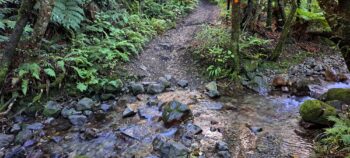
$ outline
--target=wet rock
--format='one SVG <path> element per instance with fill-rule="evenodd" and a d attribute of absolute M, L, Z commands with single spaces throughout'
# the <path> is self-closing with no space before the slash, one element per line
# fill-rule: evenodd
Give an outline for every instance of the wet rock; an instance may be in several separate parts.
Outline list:
<path fill-rule="evenodd" d="M 34 130 L 40 130 L 44 128 L 44 125 L 41 123 L 34 123 L 29 125 L 28 124 L 27 129 Z"/>
<path fill-rule="evenodd" d="M 278 87 L 287 86 L 288 85 L 288 81 L 283 77 L 281 76 L 277 76 L 273 79 L 272 84 L 274 87 Z"/>
<path fill-rule="evenodd" d="M 17 124 L 13 124 L 13 126 L 11 128 L 10 132 L 12 133 L 16 133 L 20 131 L 21 129 L 21 128 L 20 124 L 16 123 Z"/>
<path fill-rule="evenodd" d="M 153 147 L 153 148 L 155 151 L 159 151 L 161 150 L 163 146 L 165 146 L 167 142 L 167 138 L 164 136 L 159 135 L 157 136 L 156 136 L 152 143 Z"/>
<path fill-rule="evenodd" d="M 152 96 L 148 98 L 148 100 L 147 105 L 150 106 L 158 106 L 158 105 L 160 102 L 157 96 Z"/>
<path fill-rule="evenodd" d="M 144 126 L 140 125 L 130 125 L 126 127 L 119 128 L 119 131 L 123 134 L 129 137 L 137 140 L 141 140 L 151 133 L 149 127 Z"/>
<path fill-rule="evenodd" d="M 83 113 L 81 111 L 77 111 L 73 108 L 66 107 L 62 109 L 61 114 L 64 118 L 67 118 L 72 115 L 79 115 Z"/>
<path fill-rule="evenodd" d="M 143 84 L 133 83 L 131 85 L 131 90 L 134 95 L 136 95 L 144 93 L 145 91 Z"/>
<path fill-rule="evenodd" d="M 38 142 L 35 140 L 29 140 L 25 141 L 25 143 L 23 145 L 23 147 L 27 148 L 32 146 L 36 144 Z"/>
<path fill-rule="evenodd" d="M 27 140 L 31 139 L 34 135 L 34 134 L 31 130 L 25 129 L 21 131 L 16 135 L 15 141 L 16 143 L 21 144 L 25 142 Z"/>
<path fill-rule="evenodd" d="M 83 110 L 83 114 L 88 117 L 91 117 L 93 114 L 93 112 L 89 110 L 85 110 L 84 112 Z"/>
<path fill-rule="evenodd" d="M 194 124 L 190 123 L 186 125 L 185 129 L 185 133 L 187 136 L 191 136 L 199 134 L 202 132 L 202 129 L 198 126 Z"/>
<path fill-rule="evenodd" d="M 81 111 L 85 110 L 89 110 L 92 109 L 92 108 L 95 103 L 92 99 L 88 98 L 84 98 L 80 100 L 79 101 L 76 106 L 76 110 Z"/>
<path fill-rule="evenodd" d="M 156 84 L 151 84 L 148 86 L 147 93 L 152 94 L 157 94 L 161 93 L 165 90 L 165 86 L 164 85 L 159 83 L 154 83 Z"/>
<path fill-rule="evenodd" d="M 54 101 L 50 101 L 46 103 L 44 107 L 44 111 L 43 112 L 44 116 L 50 117 L 54 117 L 58 116 L 58 115 L 60 112 L 62 108 L 62 106 L 58 103 Z"/>
<path fill-rule="evenodd" d="M 13 135 L 9 135 L 0 133 L 0 149 L 9 146 L 7 145 L 11 145 L 9 144 L 14 140 L 14 136 Z"/>
<path fill-rule="evenodd" d="M 44 157 L 44 154 L 42 150 L 38 149 L 39 150 L 35 150 L 28 153 L 27 156 L 29 158 L 40 158 Z"/>
<path fill-rule="evenodd" d="M 220 158 L 231 158 L 231 155 L 229 151 L 220 151 L 217 153 Z"/>
<path fill-rule="evenodd" d="M 180 80 L 177 82 L 178 86 L 179 86 L 183 88 L 184 88 L 188 87 L 189 83 L 187 80 Z"/>
<path fill-rule="evenodd" d="M 18 146 L 14 146 L 16 147 L 11 148 L 11 150 L 7 152 L 4 158 L 22 158 L 26 157 L 26 152 L 24 147 Z"/>
<path fill-rule="evenodd" d="M 54 136 L 50 139 L 56 143 L 59 143 L 64 139 L 60 136 Z"/>
<path fill-rule="evenodd" d="M 116 98 L 114 97 L 116 96 L 110 93 L 105 93 L 107 94 L 101 94 L 100 99 L 104 101 L 108 100 Z"/>
<path fill-rule="evenodd" d="M 149 155 L 151 155 L 152 147 L 152 145 L 150 144 L 137 143 L 129 147 L 128 148 L 128 149 L 121 154 L 123 156 L 121 157 L 128 158 L 143 158 Z"/>
<path fill-rule="evenodd" d="M 244 85 L 252 90 L 261 94 L 266 94 L 269 90 L 269 85 L 266 77 L 260 74 L 254 74 L 256 73 L 252 74 L 250 75 L 252 75 L 251 79 L 245 80 L 247 81 L 242 81 L 243 85 Z"/>
<path fill-rule="evenodd" d="M 93 113 L 95 114 L 93 115 L 96 121 L 101 121 L 105 120 L 107 115 L 106 114 L 104 111 L 100 110 L 97 111 Z"/>
<path fill-rule="evenodd" d="M 168 127 L 172 125 L 180 123 L 191 116 L 191 111 L 188 106 L 188 105 L 180 103 L 181 102 L 175 101 L 171 101 L 164 106 L 163 109 L 162 119 L 165 125 L 166 126 Z"/>
<path fill-rule="evenodd" d="M 87 121 L 87 117 L 84 115 L 73 115 L 69 116 L 69 119 L 71 123 L 72 124 L 76 126 L 83 126 Z"/>
<path fill-rule="evenodd" d="M 162 84 L 162 86 L 163 84 L 165 88 L 167 88 L 171 87 L 171 83 L 168 81 L 170 80 L 168 80 L 164 77 L 160 77 L 158 80 L 158 82 Z"/>
<path fill-rule="evenodd" d="M 336 89 L 331 89 L 320 97 L 321 100 L 323 101 L 327 101 L 338 100 L 343 102 L 349 105 L 350 105 L 350 89 L 334 88 Z"/>
<path fill-rule="evenodd" d="M 162 116 L 162 114 L 158 109 L 158 107 L 154 107 L 155 106 L 151 107 L 146 107 L 140 108 L 138 111 L 138 115 L 139 113 L 140 118 L 142 118 L 150 120 L 153 118 L 160 117 Z"/>
<path fill-rule="evenodd" d="M 167 137 L 167 138 L 171 138 L 175 136 L 178 131 L 178 128 L 170 128 L 165 131 L 160 133 L 160 136 Z"/>
<path fill-rule="evenodd" d="M 216 98 L 220 96 L 220 94 L 217 87 L 217 83 L 214 81 L 209 83 L 205 86 L 205 87 L 207 91 L 206 95 L 207 94 L 210 98 Z"/>
<path fill-rule="evenodd" d="M 328 121 L 328 117 L 331 116 L 336 116 L 336 109 L 333 107 L 321 101 L 317 100 L 307 100 L 302 104 L 300 108 L 300 112 L 302 119 L 306 121 L 323 125 L 329 125 L 332 123 Z"/>
<path fill-rule="evenodd" d="M 229 149 L 228 144 L 226 142 L 220 141 L 216 143 L 215 147 L 217 151 L 228 151 Z"/>
<path fill-rule="evenodd" d="M 190 152 L 188 148 L 182 144 L 177 142 L 170 141 L 163 145 L 160 150 L 162 158 L 185 158 L 189 157 L 189 152 Z"/>
<path fill-rule="evenodd" d="M 334 69 L 329 68 L 327 69 L 326 70 L 324 74 L 326 82 L 327 81 L 332 82 L 336 82 L 337 81 L 337 77 L 336 73 Z"/>
<path fill-rule="evenodd" d="M 122 115 L 124 117 L 122 118 L 130 117 L 136 115 L 137 111 L 137 106 L 134 104 L 128 104 Z"/>
<path fill-rule="evenodd" d="M 108 112 L 110 109 L 111 111 L 112 105 L 104 103 L 102 105 L 101 103 L 101 108 L 104 112 Z"/>
<path fill-rule="evenodd" d="M 296 81 L 292 84 L 291 89 L 290 89 L 292 94 L 298 96 L 309 96 L 311 91 L 309 86 L 310 82 L 310 81 L 303 79 Z"/>
<path fill-rule="evenodd" d="M 326 102 L 327 104 L 332 106 L 338 110 L 338 111 L 342 111 L 343 104 L 344 105 L 345 105 L 342 101 L 336 100 L 331 100 L 333 101 L 328 101 Z"/>
<path fill-rule="evenodd" d="M 341 82 L 346 82 L 348 80 L 348 76 L 344 75 L 346 74 L 340 73 L 342 74 L 338 74 L 338 80 Z"/>

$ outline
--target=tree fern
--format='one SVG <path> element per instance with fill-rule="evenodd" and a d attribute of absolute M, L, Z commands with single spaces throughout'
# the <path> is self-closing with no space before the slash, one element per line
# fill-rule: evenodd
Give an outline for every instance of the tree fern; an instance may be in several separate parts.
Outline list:
<path fill-rule="evenodd" d="M 82 0 L 56 0 L 51 19 L 51 21 L 63 26 L 64 28 L 69 29 L 77 30 L 80 26 L 81 22 L 85 19 L 84 11 L 82 7 L 80 6 L 84 3 L 83 2 Z"/>

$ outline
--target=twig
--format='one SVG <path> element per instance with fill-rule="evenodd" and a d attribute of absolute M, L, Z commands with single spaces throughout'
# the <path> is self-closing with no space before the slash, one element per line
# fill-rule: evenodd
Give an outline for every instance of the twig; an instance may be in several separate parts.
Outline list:
<path fill-rule="evenodd" d="M 6 111 L 0 113 L 0 117 L 6 116 L 12 109 L 13 106 L 17 98 L 18 97 L 13 97 L 11 100 L 4 105 L 6 108 L 7 104 L 9 104 Z"/>

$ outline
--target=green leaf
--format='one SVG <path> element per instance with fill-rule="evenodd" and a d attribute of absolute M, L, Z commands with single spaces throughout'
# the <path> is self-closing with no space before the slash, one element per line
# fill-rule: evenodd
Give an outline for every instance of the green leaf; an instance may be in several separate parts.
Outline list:
<path fill-rule="evenodd" d="M 58 61 L 57 64 L 60 69 L 64 72 L 66 71 L 65 66 L 65 62 L 63 61 Z"/>
<path fill-rule="evenodd" d="M 347 135 L 342 135 L 342 140 L 345 145 L 350 145 L 350 135 L 349 134 Z"/>
<path fill-rule="evenodd" d="M 78 83 L 77 85 L 77 89 L 81 91 L 82 92 L 86 91 L 88 88 L 88 86 L 86 84 L 82 83 Z"/>
<path fill-rule="evenodd" d="M 27 94 L 29 81 L 27 80 L 22 80 L 22 85 L 21 86 L 23 94 L 26 95 Z"/>
<path fill-rule="evenodd" d="M 45 70 L 44 68 L 44 72 L 49 76 L 52 77 L 56 77 L 56 74 L 54 70 L 50 68 L 46 68 Z"/>

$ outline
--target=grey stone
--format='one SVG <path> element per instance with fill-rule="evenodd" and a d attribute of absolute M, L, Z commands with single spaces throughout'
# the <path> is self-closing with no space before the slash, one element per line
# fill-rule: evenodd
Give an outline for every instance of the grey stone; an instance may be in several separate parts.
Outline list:
<path fill-rule="evenodd" d="M 158 80 L 158 82 L 162 84 L 165 88 L 169 88 L 171 85 L 171 83 L 164 77 L 160 77 Z"/>
<path fill-rule="evenodd" d="M 134 95 L 136 95 L 144 93 L 145 91 L 143 84 L 136 83 L 132 83 L 131 86 L 131 90 Z"/>
<path fill-rule="evenodd" d="M 83 113 L 81 111 L 77 111 L 73 108 L 66 107 L 62 109 L 61 114 L 64 118 L 67 118 L 72 115 L 79 115 Z"/>
<path fill-rule="evenodd" d="M 103 103 L 102 105 L 101 103 L 101 108 L 104 112 L 108 112 L 112 107 L 112 105 Z"/>
<path fill-rule="evenodd" d="M 190 152 L 188 148 L 182 144 L 177 142 L 170 141 L 163 145 L 160 150 L 162 158 L 185 158 L 189 157 L 189 152 Z"/>
<path fill-rule="evenodd" d="M 156 84 L 150 84 L 147 89 L 147 93 L 152 94 L 157 94 L 161 93 L 165 90 L 165 86 L 164 85 L 159 83 L 154 83 Z"/>
<path fill-rule="evenodd" d="M 44 125 L 41 123 L 34 123 L 29 125 L 28 124 L 27 129 L 34 130 L 40 130 L 44 128 Z"/>
<path fill-rule="evenodd" d="M 123 115 L 122 113 L 123 118 L 130 117 L 136 115 L 137 111 L 138 110 L 133 107 L 129 105 L 127 105 L 127 106 L 123 112 Z"/>
<path fill-rule="evenodd" d="M 54 101 L 50 101 L 45 104 L 43 114 L 48 117 L 56 117 L 60 112 L 62 108 L 62 106 L 56 102 Z"/>
<path fill-rule="evenodd" d="M 170 75 L 166 75 L 164 76 L 166 80 L 170 81 L 172 78 L 172 76 Z"/>
<path fill-rule="evenodd" d="M 21 130 L 21 126 L 17 123 L 15 124 L 11 127 L 10 133 L 11 132 L 12 133 L 16 133 L 20 131 Z"/>
<path fill-rule="evenodd" d="M 217 153 L 220 158 L 231 158 L 231 155 L 229 151 L 220 151 Z"/>
<path fill-rule="evenodd" d="M 27 140 L 31 139 L 34 135 L 34 134 L 31 130 L 27 129 L 25 129 L 21 131 L 16 135 L 15 141 L 16 143 L 21 144 L 25 142 Z"/>
<path fill-rule="evenodd" d="M 109 100 L 115 98 L 115 95 L 114 95 L 110 93 L 105 93 L 107 94 L 101 94 L 100 98 L 102 98 L 100 99 L 104 101 Z"/>
<path fill-rule="evenodd" d="M 205 87 L 207 91 L 206 95 L 207 94 L 210 98 L 216 98 L 220 96 L 220 94 L 217 87 L 217 83 L 215 81 L 211 81 L 213 82 L 208 83 Z"/>
<path fill-rule="evenodd" d="M 163 110 L 162 119 L 166 127 L 167 126 L 171 126 L 171 125 L 180 123 L 190 117 L 192 113 L 188 105 L 180 103 L 181 102 L 176 101 L 172 101 L 163 106 Z"/>
<path fill-rule="evenodd" d="M 187 136 L 191 136 L 199 134 L 202 132 L 202 129 L 198 126 L 194 124 L 190 123 L 186 125 L 185 131 Z"/>
<path fill-rule="evenodd" d="M 119 128 L 119 130 L 120 132 L 125 135 L 129 137 L 137 140 L 141 140 L 150 134 L 151 134 L 150 127 L 145 126 L 141 125 L 130 125 L 125 127 Z"/>
<path fill-rule="evenodd" d="M 95 103 L 92 99 L 88 98 L 84 98 L 80 100 L 79 101 L 76 106 L 76 110 L 81 111 L 86 110 L 90 110 L 93 106 Z"/>
<path fill-rule="evenodd" d="M 71 123 L 72 124 L 76 126 L 83 126 L 87 121 L 87 117 L 83 115 L 73 115 L 69 116 L 69 119 Z"/>
<path fill-rule="evenodd" d="M 0 133 L 0 149 L 9 146 L 7 145 L 11 145 L 9 144 L 14 140 L 14 136 L 13 135 L 9 135 Z"/>
<path fill-rule="evenodd" d="M 218 141 L 220 142 L 217 142 L 215 148 L 216 146 L 216 150 L 221 151 L 228 151 L 229 149 L 229 148 L 227 143 L 222 141 Z"/>
<path fill-rule="evenodd" d="M 94 113 L 90 110 L 87 110 L 83 111 L 83 114 L 88 117 L 91 117 L 93 114 Z"/>
<path fill-rule="evenodd" d="M 177 82 L 178 86 L 179 86 L 183 88 L 184 88 L 188 87 L 189 83 L 187 80 L 180 80 Z"/>

